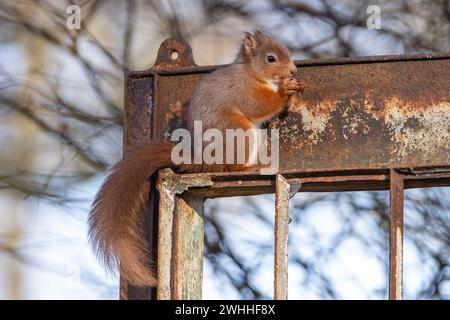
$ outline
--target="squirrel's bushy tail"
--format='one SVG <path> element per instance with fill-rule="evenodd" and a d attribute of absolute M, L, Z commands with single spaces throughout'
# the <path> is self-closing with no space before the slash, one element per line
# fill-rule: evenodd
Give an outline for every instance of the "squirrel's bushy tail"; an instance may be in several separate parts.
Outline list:
<path fill-rule="evenodd" d="M 150 270 L 150 259 L 143 233 L 142 222 L 143 216 L 142 212 L 145 205 L 148 200 L 150 188 L 149 178 L 160 169 L 172 166 L 171 155 L 173 144 L 159 141 L 141 144 L 131 149 L 126 158 L 122 160 L 115 165 L 96 196 L 90 211 L 89 222 L 89 238 L 98 256 L 107 268 L 111 270 L 120 269 L 125 281 L 131 284 L 141 286 L 156 286 L 156 277 Z"/>

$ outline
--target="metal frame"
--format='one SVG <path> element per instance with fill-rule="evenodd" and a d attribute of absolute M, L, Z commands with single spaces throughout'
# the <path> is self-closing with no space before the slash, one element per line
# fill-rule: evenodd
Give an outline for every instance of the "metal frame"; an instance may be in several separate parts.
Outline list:
<path fill-rule="evenodd" d="M 424 173 L 406 174 L 394 169 L 385 174 L 358 174 L 339 176 L 335 172 L 313 177 L 302 177 L 302 175 L 287 175 L 279 174 L 261 179 L 250 173 L 244 173 L 228 176 L 234 183 L 227 186 L 228 191 L 224 192 L 223 174 L 176 174 L 170 169 L 165 169 L 159 174 L 158 189 L 161 195 L 159 210 L 158 277 L 159 276 L 158 299 L 200 299 L 203 257 L 203 201 L 207 198 L 218 196 L 217 190 L 224 196 L 242 191 L 246 194 L 260 194 L 263 187 L 268 187 L 263 193 L 276 192 L 276 203 L 274 237 L 275 246 L 274 257 L 274 299 L 287 299 L 288 253 L 289 199 L 299 191 L 310 191 L 333 182 L 348 182 L 352 181 L 381 182 L 390 184 L 390 252 L 389 299 L 402 299 L 403 239 L 403 214 L 404 184 L 410 185 L 411 182 L 432 177 L 439 179 L 449 179 L 450 174 L 434 173 L 436 174 Z"/>
<path fill-rule="evenodd" d="M 168 169 L 163 170 L 152 182 L 152 190 L 144 221 L 152 261 L 157 261 L 159 288 L 135 288 L 121 281 L 121 299 L 201 299 L 203 244 L 203 201 L 208 198 L 271 193 L 276 192 L 274 272 L 274 299 L 287 299 L 289 199 L 298 191 L 320 192 L 368 190 L 390 190 L 390 240 L 389 299 L 402 299 L 403 229 L 404 188 L 450 186 L 450 132 L 442 121 L 450 121 L 450 53 L 428 55 L 389 56 L 298 61 L 298 76 L 311 86 L 303 98 L 305 105 L 272 124 L 288 130 L 282 136 L 280 146 L 281 168 L 277 175 L 264 176 L 249 172 L 186 174 L 177 174 Z M 124 157 L 130 144 L 151 139 L 165 139 L 172 129 L 183 126 L 183 114 L 196 83 L 203 74 L 215 70 L 218 66 L 200 67 L 195 65 L 189 45 L 183 40 L 168 39 L 161 45 L 155 65 L 150 70 L 126 73 L 125 90 Z M 179 52 L 175 61 L 170 57 L 173 51 Z"/>

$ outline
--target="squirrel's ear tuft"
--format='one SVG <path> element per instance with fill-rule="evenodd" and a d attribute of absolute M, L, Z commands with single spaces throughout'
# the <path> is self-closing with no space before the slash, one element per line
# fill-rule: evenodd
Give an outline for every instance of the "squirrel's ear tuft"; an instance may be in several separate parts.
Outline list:
<path fill-rule="evenodd" d="M 255 50 L 257 46 L 257 41 L 254 35 L 250 34 L 252 33 L 245 32 L 245 37 L 243 43 L 243 47 L 245 55 L 253 57 L 255 54 Z"/>
<path fill-rule="evenodd" d="M 255 29 L 254 34 L 257 38 L 265 38 L 266 36 L 266 34 L 259 29 Z"/>
<path fill-rule="evenodd" d="M 270 39 L 271 37 L 267 34 L 259 29 L 255 29 L 254 34 L 255 38 L 261 43 L 262 43 Z"/>

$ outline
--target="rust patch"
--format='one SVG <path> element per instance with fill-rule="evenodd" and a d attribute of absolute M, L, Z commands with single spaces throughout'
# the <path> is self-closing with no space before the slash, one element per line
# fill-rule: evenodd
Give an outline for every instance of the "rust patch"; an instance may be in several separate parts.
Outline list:
<path fill-rule="evenodd" d="M 156 70 L 157 69 L 177 68 L 184 67 L 191 67 L 196 65 L 193 58 L 192 50 L 188 42 L 182 39 L 169 38 L 162 43 L 159 48 L 156 61 L 152 69 Z"/>

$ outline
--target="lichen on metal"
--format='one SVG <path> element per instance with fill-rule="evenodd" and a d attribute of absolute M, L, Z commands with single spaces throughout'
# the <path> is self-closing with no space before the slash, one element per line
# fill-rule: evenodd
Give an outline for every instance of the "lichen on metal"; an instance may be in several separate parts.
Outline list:
<path fill-rule="evenodd" d="M 274 300 L 286 300 L 288 292 L 288 234 L 290 218 L 289 213 L 289 206 L 290 186 L 288 182 L 281 174 L 276 174 L 276 203 L 274 231 L 275 248 L 274 253 Z"/>
<path fill-rule="evenodd" d="M 159 172 L 157 187 L 160 196 L 159 207 L 158 242 L 158 260 L 157 264 L 158 276 L 158 290 L 157 295 L 158 299 L 163 300 L 171 299 L 171 265 L 173 240 L 172 236 L 175 204 L 175 196 L 185 191 L 192 187 L 203 187 L 211 185 L 211 181 L 206 174 L 188 174 L 184 175 L 176 174 L 170 169 L 164 169 Z"/>
<path fill-rule="evenodd" d="M 440 150 L 450 150 L 450 103 L 441 103 L 436 105 L 432 105 L 425 109 L 419 110 L 410 110 L 397 107 L 399 104 L 396 100 L 388 103 L 389 109 L 385 121 L 392 131 L 391 140 L 395 142 L 397 147 L 393 152 L 393 156 L 400 160 L 411 155 L 419 152 L 429 156 L 430 161 L 433 155 Z"/>
<path fill-rule="evenodd" d="M 289 223 L 291 222 L 289 206 L 289 201 L 299 190 L 302 184 L 298 181 L 294 181 L 291 184 L 282 174 L 277 174 L 275 178 L 276 192 L 274 234 L 274 286 L 274 300 L 286 300 L 288 296 L 288 243 Z"/>
<path fill-rule="evenodd" d="M 322 141 L 323 137 L 323 133 L 326 129 L 327 124 L 331 117 L 331 113 L 335 106 L 332 105 L 330 101 L 323 101 L 314 106 L 313 108 L 301 99 L 294 96 L 288 107 L 289 112 L 296 113 L 300 115 L 301 122 L 290 127 L 286 127 L 282 126 L 280 127 L 282 134 L 290 135 L 290 139 L 294 140 L 296 135 L 297 135 L 301 132 L 307 132 L 307 136 L 311 143 L 316 144 Z M 272 127 L 279 119 L 275 119 L 271 125 Z M 325 112 L 320 112 L 321 110 L 325 110 Z"/>
<path fill-rule="evenodd" d="M 359 109 L 356 101 L 350 100 L 345 108 L 341 108 L 340 119 L 342 124 L 340 132 L 344 141 L 354 140 L 356 135 L 368 135 L 374 129 L 372 123 L 376 121 L 381 122 L 388 129 L 383 133 L 394 146 L 388 157 L 395 161 L 406 161 L 417 152 L 422 152 L 425 160 L 434 158 L 435 154 L 443 150 L 450 150 L 450 101 L 428 106 L 422 109 L 410 108 L 406 103 L 394 98 L 389 101 L 384 101 L 384 112 L 376 111 L 373 105 L 366 103 Z M 326 130 L 332 131 L 330 121 L 334 110 L 339 106 L 338 102 L 333 105 L 329 104 L 324 108 L 325 102 L 312 106 L 298 99 L 288 110 L 292 113 L 297 113 L 300 121 L 289 126 L 284 125 L 275 120 L 272 125 L 277 124 L 286 140 L 293 142 L 291 148 L 301 149 L 305 144 L 314 145 L 323 142 L 326 137 Z M 306 133 L 307 142 L 304 144 L 297 141 L 302 132 Z M 336 141 L 336 135 L 329 135 L 329 142 Z M 358 108 L 358 113 L 350 111 Z"/>

